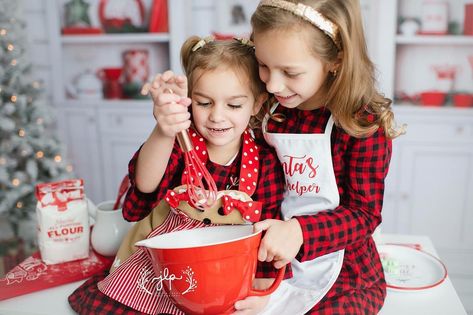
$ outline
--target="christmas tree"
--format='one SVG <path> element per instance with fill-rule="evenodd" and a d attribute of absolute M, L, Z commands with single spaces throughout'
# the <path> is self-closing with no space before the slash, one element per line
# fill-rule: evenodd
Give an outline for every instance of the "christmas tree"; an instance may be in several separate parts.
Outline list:
<path fill-rule="evenodd" d="M 18 1 L 0 0 L 0 223 L 8 223 L 12 230 L 14 235 L 18 237 L 18 231 L 22 222 L 35 220 L 36 199 L 34 193 L 35 186 L 39 183 L 50 182 L 72 177 L 72 167 L 64 162 L 63 151 L 59 141 L 55 135 L 54 120 L 52 108 L 42 96 L 42 87 L 40 82 L 34 80 L 31 71 L 31 65 L 28 60 L 25 22 L 20 19 L 20 9 Z"/>

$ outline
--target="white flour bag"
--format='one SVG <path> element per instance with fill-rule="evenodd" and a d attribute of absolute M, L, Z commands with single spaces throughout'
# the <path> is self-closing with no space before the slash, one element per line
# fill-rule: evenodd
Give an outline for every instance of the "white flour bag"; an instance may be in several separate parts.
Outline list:
<path fill-rule="evenodd" d="M 38 184 L 35 191 L 38 202 L 36 209 L 38 221 L 38 242 L 42 260 L 47 264 L 54 264 L 81 259 L 87 258 L 89 254 L 89 242 L 90 230 L 87 203 L 84 192 L 83 179 L 71 179 L 57 182 Z"/>

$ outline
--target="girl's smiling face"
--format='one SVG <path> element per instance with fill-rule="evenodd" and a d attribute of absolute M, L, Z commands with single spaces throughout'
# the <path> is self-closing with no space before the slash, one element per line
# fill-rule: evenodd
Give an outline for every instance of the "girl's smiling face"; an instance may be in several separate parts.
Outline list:
<path fill-rule="evenodd" d="M 308 30 L 300 30 L 300 33 L 292 29 L 290 30 L 270 30 L 263 32 L 256 32 L 252 35 L 255 46 L 255 51 L 259 64 L 259 70 L 260 78 L 265 82 L 267 90 L 275 96 L 282 106 L 289 108 L 298 108 L 304 110 L 310 110 L 324 106 L 324 91 L 323 87 L 328 75 L 329 69 L 328 65 L 324 64 L 321 59 L 317 58 L 306 43 L 311 42 L 305 34 Z"/>
<path fill-rule="evenodd" d="M 198 73 L 194 76 L 195 80 L 191 94 L 192 102 L 192 110 L 193 120 L 196 130 L 207 140 L 207 148 L 210 155 L 214 152 L 222 152 L 231 157 L 235 155 L 240 149 L 242 134 L 248 126 L 251 116 L 256 114 L 259 110 L 261 106 L 260 102 L 256 100 L 252 92 L 247 78 L 229 68 L 218 68 L 211 71 L 204 71 L 197 69 Z M 216 162 L 224 163 L 225 158 L 220 159 L 221 153 L 216 156 L 211 156 L 212 160 Z"/>

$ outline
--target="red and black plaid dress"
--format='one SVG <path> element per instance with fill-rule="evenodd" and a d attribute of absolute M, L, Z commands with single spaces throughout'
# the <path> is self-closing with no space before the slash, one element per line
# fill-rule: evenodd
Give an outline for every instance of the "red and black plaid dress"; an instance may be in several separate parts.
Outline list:
<path fill-rule="evenodd" d="M 302 262 L 345 248 L 345 255 L 343 265 L 337 281 L 322 300 L 308 314 L 377 314 L 383 304 L 386 293 L 386 286 L 382 267 L 379 256 L 371 235 L 375 229 L 381 222 L 381 211 L 383 202 L 384 180 L 388 171 L 392 147 L 392 141 L 387 138 L 381 128 L 370 137 L 359 139 L 350 136 L 340 128 L 334 127 L 331 136 L 331 144 L 333 165 L 340 197 L 340 205 L 332 211 L 297 217 L 303 232 L 304 242 L 296 258 Z M 323 108 L 311 111 L 304 111 L 296 109 L 289 109 L 279 106 L 276 111 L 285 115 L 286 119 L 283 123 L 270 120 L 266 131 L 274 133 L 322 133 L 330 116 L 330 111 Z"/>
<path fill-rule="evenodd" d="M 147 216 L 151 211 L 165 195 L 167 190 L 180 185 L 184 168 L 182 151 L 176 143 L 171 155 L 165 174 L 158 188 L 153 193 L 144 193 L 139 191 L 135 184 L 135 168 L 139 150 L 129 163 L 129 174 L 131 185 L 126 197 L 123 208 L 124 217 L 130 221 L 137 221 Z M 259 143 L 259 175 L 256 189 L 251 199 L 263 203 L 261 219 L 281 219 L 280 209 L 284 190 L 284 177 L 281 166 L 273 149 L 263 143 Z M 106 277 L 108 273 L 102 273 L 91 278 L 69 296 L 69 303 L 74 310 L 81 314 L 142 314 L 110 298 L 97 289 L 97 283 Z M 216 183 L 218 190 L 238 189 L 241 156 L 242 152 L 241 151 L 231 164 L 227 166 L 216 164 L 208 160 L 206 166 Z M 256 278 L 276 278 L 277 270 L 269 263 L 258 263 Z M 285 279 L 292 276 L 291 268 L 286 268 Z"/>

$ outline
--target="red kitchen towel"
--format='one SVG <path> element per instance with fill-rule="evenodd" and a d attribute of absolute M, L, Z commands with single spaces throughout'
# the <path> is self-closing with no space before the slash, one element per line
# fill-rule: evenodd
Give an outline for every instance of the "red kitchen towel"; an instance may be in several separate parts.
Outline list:
<path fill-rule="evenodd" d="M 39 251 L 26 259 L 7 273 L 4 278 L 0 278 L 0 301 L 17 296 L 61 285 L 85 279 L 110 267 L 113 261 L 113 257 L 105 257 L 98 254 L 91 250 L 88 258 L 80 260 L 51 265 L 47 265 L 42 261 Z"/>

